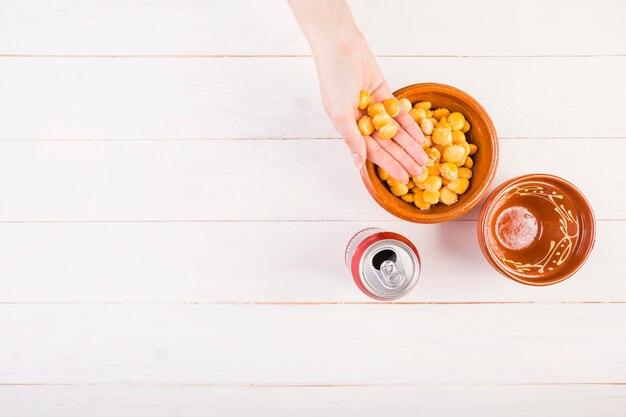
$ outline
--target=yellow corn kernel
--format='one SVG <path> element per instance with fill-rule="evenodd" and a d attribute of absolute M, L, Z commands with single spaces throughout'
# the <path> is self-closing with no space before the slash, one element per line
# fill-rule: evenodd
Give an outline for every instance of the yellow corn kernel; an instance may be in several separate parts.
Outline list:
<path fill-rule="evenodd" d="M 424 191 L 419 191 L 414 194 L 414 205 L 420 209 L 422 210 L 426 210 L 430 209 L 431 205 L 431 204 L 425 201 L 424 198 Z"/>
<path fill-rule="evenodd" d="M 441 153 L 439 154 L 443 154 L 444 149 L 445 151 L 446 146 L 440 145 L 439 144 L 435 144 L 434 147 L 435 148 Z"/>
<path fill-rule="evenodd" d="M 428 114 L 427 114 L 427 118 L 430 120 L 434 127 L 438 122 L 439 121 L 435 118 L 431 116 L 428 116 Z"/>
<path fill-rule="evenodd" d="M 389 123 L 387 124 L 382 126 L 378 131 L 378 137 L 382 140 L 388 140 L 392 138 L 396 135 L 398 130 L 398 126 L 394 123 Z"/>
<path fill-rule="evenodd" d="M 398 100 L 394 98 L 389 98 L 385 100 L 384 99 L 383 104 L 387 113 L 388 114 L 392 117 L 396 117 L 399 113 L 400 106 Z"/>
<path fill-rule="evenodd" d="M 445 187 L 440 190 L 440 194 L 439 199 L 444 204 L 449 206 L 458 202 L 458 195 L 447 187 Z"/>
<path fill-rule="evenodd" d="M 370 103 L 371 99 L 371 96 L 369 92 L 364 91 L 360 91 L 358 107 L 361 111 L 367 108 Z"/>
<path fill-rule="evenodd" d="M 455 163 L 461 161 L 465 156 L 465 150 L 462 146 L 458 145 L 451 145 L 446 147 L 442 155 L 444 161 Z"/>
<path fill-rule="evenodd" d="M 400 105 L 404 110 L 408 112 L 412 110 L 413 107 L 410 101 L 406 98 L 402 98 L 398 100 Z"/>
<path fill-rule="evenodd" d="M 425 152 L 429 158 L 429 165 L 437 161 L 441 158 L 441 154 L 439 150 L 435 148 L 429 148 L 425 150 Z"/>
<path fill-rule="evenodd" d="M 476 153 L 477 151 L 477 146 L 474 144 L 469 144 L 469 155 L 472 155 Z"/>
<path fill-rule="evenodd" d="M 408 189 L 412 189 L 415 185 L 413 181 L 414 180 L 409 179 L 408 183 L 406 183 L 406 185 Z"/>
<path fill-rule="evenodd" d="M 416 193 L 420 191 L 425 189 L 423 182 L 421 183 L 416 183 L 414 188 L 411 191 L 414 193 Z"/>
<path fill-rule="evenodd" d="M 461 178 L 469 179 L 471 178 L 473 174 L 471 169 L 465 167 L 461 167 L 459 168 L 458 169 L 458 177 Z"/>
<path fill-rule="evenodd" d="M 430 102 L 426 101 L 419 101 L 421 102 L 417 102 L 414 106 L 414 108 L 421 108 L 427 111 L 432 107 L 432 104 Z"/>
<path fill-rule="evenodd" d="M 450 180 L 447 179 L 442 177 L 442 186 L 444 186 L 444 187 L 450 183 Z"/>
<path fill-rule="evenodd" d="M 383 104 L 381 103 L 371 103 L 368 108 L 367 110 L 368 116 L 372 118 L 376 115 L 381 113 L 385 113 L 385 109 Z"/>
<path fill-rule="evenodd" d="M 465 193 L 469 186 L 469 179 L 465 178 L 458 178 L 456 179 L 451 181 L 447 186 L 449 189 L 459 195 Z"/>
<path fill-rule="evenodd" d="M 422 119 L 426 118 L 426 112 L 424 109 L 420 108 L 414 108 L 409 111 L 409 113 L 414 120 L 419 123 Z"/>
<path fill-rule="evenodd" d="M 430 204 L 437 204 L 439 201 L 440 195 L 440 191 L 438 190 L 433 192 L 428 191 L 424 191 L 423 193 L 423 197 L 424 201 Z"/>
<path fill-rule="evenodd" d="M 440 164 L 438 161 L 434 161 L 433 163 L 428 165 L 426 169 L 428 173 L 428 176 L 439 176 L 440 174 Z"/>
<path fill-rule="evenodd" d="M 398 185 L 403 184 L 397 180 L 389 175 L 387 179 L 387 183 L 390 187 L 394 187 Z"/>
<path fill-rule="evenodd" d="M 463 167 L 466 161 L 466 158 L 468 158 L 464 156 L 461 160 L 455 163 L 456 166 L 459 167 Z"/>
<path fill-rule="evenodd" d="M 386 113 L 378 113 L 372 118 L 372 122 L 376 130 L 380 130 L 384 125 L 391 124 L 392 122 L 392 118 Z"/>
<path fill-rule="evenodd" d="M 462 142 L 458 145 L 461 146 L 462 146 L 464 150 L 464 157 L 466 157 L 468 156 L 470 151 L 470 147 L 468 143 L 466 142 Z"/>
<path fill-rule="evenodd" d="M 465 124 L 465 120 L 464 116 L 460 113 L 458 112 L 454 112 L 448 115 L 448 122 L 450 125 L 453 131 L 461 131 L 463 128 Z"/>
<path fill-rule="evenodd" d="M 423 167 L 421 174 L 418 176 L 412 178 L 415 184 L 419 183 L 424 182 L 428 176 L 428 169 L 424 168 Z"/>
<path fill-rule="evenodd" d="M 425 137 L 424 135 L 424 143 L 422 144 L 422 148 L 432 147 L 432 140 L 430 135 L 426 135 Z"/>
<path fill-rule="evenodd" d="M 452 143 L 452 136 L 450 127 L 436 127 L 432 133 L 432 140 L 435 144 L 442 145 L 447 145 Z"/>
<path fill-rule="evenodd" d="M 431 135 L 433 131 L 434 127 L 434 125 L 431 120 L 427 118 L 422 118 L 419 123 L 422 131 L 425 135 Z"/>
<path fill-rule="evenodd" d="M 438 108 L 440 109 L 436 109 L 433 113 L 433 115 L 436 119 L 440 119 L 443 117 L 447 117 L 450 113 L 450 111 L 448 109 L 444 108 Z"/>
<path fill-rule="evenodd" d="M 472 168 L 473 168 L 474 163 L 472 158 L 469 156 L 468 156 L 465 161 L 464 166 L 471 169 Z"/>
<path fill-rule="evenodd" d="M 372 134 L 374 131 L 374 126 L 370 117 L 368 116 L 363 116 L 358 120 L 357 124 L 360 131 L 364 136 L 368 136 Z"/>
<path fill-rule="evenodd" d="M 432 176 L 428 175 L 430 176 L 424 181 L 425 190 L 432 193 L 439 190 L 440 189 L 442 185 L 442 181 L 441 177 L 437 176 Z"/>
<path fill-rule="evenodd" d="M 440 118 L 439 118 L 437 122 L 435 124 L 435 128 L 440 127 L 450 127 L 448 123 L 446 118 L 444 117 Z"/>
<path fill-rule="evenodd" d="M 440 175 L 444 178 L 442 179 L 452 180 L 457 178 L 458 176 L 458 167 L 453 163 L 449 162 L 445 162 L 440 164 Z"/>
<path fill-rule="evenodd" d="M 390 187 L 390 191 L 396 196 L 402 196 L 408 193 L 408 187 L 404 184 L 400 184 L 395 186 Z"/>
<path fill-rule="evenodd" d="M 467 133 L 471 128 L 471 127 L 470 123 L 466 120 L 465 119 L 465 123 L 461 131 L 464 133 Z"/>
<path fill-rule="evenodd" d="M 467 141 L 464 133 L 460 131 L 452 131 L 453 143 L 454 144 L 460 144 Z"/>
<path fill-rule="evenodd" d="M 377 173 L 380 179 L 384 181 L 388 179 L 389 178 L 389 174 L 382 168 L 383 167 L 377 166 Z"/>
<path fill-rule="evenodd" d="M 412 193 L 408 193 L 406 194 L 401 196 L 401 199 L 408 203 L 413 203 L 414 199 L 414 194 Z"/>

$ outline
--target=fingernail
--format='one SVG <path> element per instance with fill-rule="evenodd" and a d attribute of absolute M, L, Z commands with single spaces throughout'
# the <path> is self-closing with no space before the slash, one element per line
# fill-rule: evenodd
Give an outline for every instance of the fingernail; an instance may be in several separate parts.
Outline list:
<path fill-rule="evenodd" d="M 358 153 L 352 153 L 353 160 L 356 167 L 360 169 L 363 163 L 363 161 L 361 157 Z"/>

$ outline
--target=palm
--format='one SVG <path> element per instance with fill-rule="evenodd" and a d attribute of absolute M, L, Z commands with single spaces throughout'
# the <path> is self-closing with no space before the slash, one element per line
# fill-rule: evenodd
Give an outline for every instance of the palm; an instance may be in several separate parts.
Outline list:
<path fill-rule="evenodd" d="M 329 56 L 317 61 L 323 103 L 337 130 L 346 140 L 352 152 L 365 153 L 369 159 L 389 172 L 395 178 L 408 180 L 407 173 L 413 176 L 418 176 L 427 158 L 420 145 L 423 141 L 423 135 L 411 117 L 404 110 L 396 119 L 399 125 L 399 132 L 393 140 L 380 140 L 376 134 L 366 137 L 354 132 L 356 118 L 360 116 L 358 108 L 358 98 L 361 90 L 371 92 L 373 102 L 381 102 L 393 95 L 363 37 L 356 37 L 350 44 L 339 50 L 331 51 Z"/>

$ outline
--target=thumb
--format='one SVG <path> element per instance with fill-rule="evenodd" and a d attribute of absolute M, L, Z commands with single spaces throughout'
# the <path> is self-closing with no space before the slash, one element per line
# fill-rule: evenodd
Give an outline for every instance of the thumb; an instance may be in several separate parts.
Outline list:
<path fill-rule="evenodd" d="M 356 121 L 352 118 L 347 118 L 341 120 L 336 126 L 337 131 L 342 136 L 352 155 L 355 166 L 359 169 L 362 167 L 367 157 L 367 150 L 366 143 L 359 129 L 358 129 Z"/>

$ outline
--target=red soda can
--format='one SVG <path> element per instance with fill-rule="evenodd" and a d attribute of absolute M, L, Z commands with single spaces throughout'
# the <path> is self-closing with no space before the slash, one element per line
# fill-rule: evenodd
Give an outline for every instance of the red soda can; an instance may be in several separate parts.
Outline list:
<path fill-rule="evenodd" d="M 414 245 L 405 236 L 377 228 L 367 228 L 355 234 L 349 241 L 345 251 L 345 259 L 346 265 L 359 289 L 365 294 L 377 300 L 386 301 L 397 299 L 405 295 L 412 290 L 418 280 L 421 269 L 420 255 Z"/>

